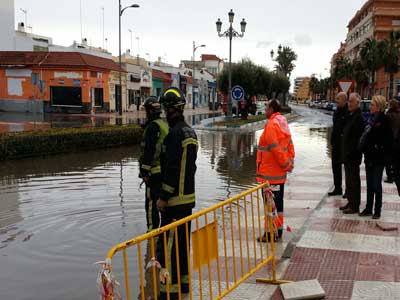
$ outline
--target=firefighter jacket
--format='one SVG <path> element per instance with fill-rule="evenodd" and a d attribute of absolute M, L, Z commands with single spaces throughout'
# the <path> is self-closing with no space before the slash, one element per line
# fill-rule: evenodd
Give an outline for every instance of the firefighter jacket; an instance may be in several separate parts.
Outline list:
<path fill-rule="evenodd" d="M 195 207 L 195 181 L 196 163 L 198 147 L 198 141 L 195 131 L 184 121 L 183 117 L 179 117 L 170 127 L 169 133 L 164 141 L 161 157 L 162 183 L 162 187 L 160 199 L 168 202 L 167 207 L 183 206 L 191 207 Z"/>
<path fill-rule="evenodd" d="M 168 133 L 169 129 L 167 124 L 160 118 L 156 118 L 148 121 L 145 128 L 141 145 L 141 155 L 139 160 L 140 166 L 140 175 L 143 177 L 149 177 L 153 174 L 157 174 L 161 173 L 160 162 L 160 157 L 162 145 L 164 140 Z"/>
<path fill-rule="evenodd" d="M 260 183 L 267 181 L 271 184 L 281 184 L 286 182 L 287 172 L 292 170 L 294 165 L 294 158 L 295 154 L 290 131 L 286 118 L 279 113 L 274 113 L 267 122 L 259 141 L 259 145 L 257 151 L 256 172 L 257 170 L 257 181 Z"/>

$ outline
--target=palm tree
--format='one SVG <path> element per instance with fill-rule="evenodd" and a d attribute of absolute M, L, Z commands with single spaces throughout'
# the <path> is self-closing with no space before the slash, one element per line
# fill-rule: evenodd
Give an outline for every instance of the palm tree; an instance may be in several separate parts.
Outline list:
<path fill-rule="evenodd" d="M 284 46 L 281 51 L 279 49 L 278 54 L 275 60 L 277 63 L 276 67 L 275 67 L 278 72 L 280 72 L 286 76 L 284 77 L 290 78 L 291 74 L 295 67 L 294 61 L 295 62 L 296 61 L 298 57 L 296 53 L 289 47 L 288 46 Z"/>
<path fill-rule="evenodd" d="M 312 94 L 312 99 L 314 100 L 315 96 L 319 91 L 320 86 L 319 85 L 319 81 L 316 77 L 312 77 L 309 82 L 309 88 Z"/>
<path fill-rule="evenodd" d="M 356 82 L 357 86 L 357 92 L 361 95 L 363 90 L 366 85 L 368 85 L 368 72 L 369 71 L 365 70 L 364 66 L 359 59 L 356 59 L 352 61 L 351 66 L 351 78 Z"/>
<path fill-rule="evenodd" d="M 390 76 L 389 83 L 389 99 L 393 98 L 394 80 L 394 76 L 399 70 L 399 64 L 398 64 L 400 57 L 400 31 L 391 31 L 389 40 L 382 40 L 383 55 L 382 59 L 385 70 Z"/>
<path fill-rule="evenodd" d="M 370 77 L 370 82 L 369 97 L 371 97 L 373 93 L 375 85 L 375 73 L 382 67 L 383 63 L 383 59 L 382 59 L 384 52 L 384 41 L 378 41 L 374 38 L 368 38 L 360 50 L 360 59 L 365 69 L 369 72 Z"/>
<path fill-rule="evenodd" d="M 352 68 L 353 66 L 350 61 L 346 58 L 341 58 L 335 61 L 335 69 L 334 67 L 332 76 L 334 81 L 336 82 L 339 80 L 346 80 L 351 79 L 352 75 Z"/>

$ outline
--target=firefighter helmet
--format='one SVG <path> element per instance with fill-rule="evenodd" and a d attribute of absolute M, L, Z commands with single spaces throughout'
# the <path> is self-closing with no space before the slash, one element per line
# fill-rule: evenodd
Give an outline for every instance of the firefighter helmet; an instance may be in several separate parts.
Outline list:
<path fill-rule="evenodd" d="M 151 96 L 147 98 L 146 98 L 143 105 L 145 107 L 146 111 L 149 111 L 151 115 L 152 114 L 161 114 L 161 106 L 158 100 L 155 96 Z"/>
<path fill-rule="evenodd" d="M 173 107 L 183 109 L 186 103 L 186 102 L 185 98 L 183 94 L 179 89 L 174 87 L 170 87 L 165 91 L 164 92 L 160 98 L 160 102 L 161 104 L 164 108 L 169 108 Z"/>

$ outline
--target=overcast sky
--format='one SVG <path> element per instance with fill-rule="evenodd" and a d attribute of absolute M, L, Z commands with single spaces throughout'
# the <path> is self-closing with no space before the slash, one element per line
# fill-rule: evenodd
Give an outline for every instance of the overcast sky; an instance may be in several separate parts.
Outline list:
<path fill-rule="evenodd" d="M 298 54 L 298 60 L 292 78 L 299 76 L 308 76 L 313 73 L 324 76 L 330 75 L 328 70 L 330 59 L 346 36 L 348 22 L 366 0 L 338 0 L 334 1 L 322 0 L 212 0 L 194 1 L 172 0 L 122 0 L 123 7 L 135 3 L 140 5 L 140 9 L 129 9 L 125 11 L 122 21 L 122 51 L 131 48 L 131 36 L 128 29 L 133 30 L 133 53 L 137 54 L 138 48 L 136 37 L 139 37 L 141 57 L 149 52 L 151 61 L 161 57 L 169 63 L 177 65 L 181 59 L 190 59 L 192 55 L 192 43 L 208 45 L 197 50 L 196 57 L 203 53 L 216 54 L 222 58 L 227 58 L 229 54 L 228 40 L 217 36 L 215 25 L 217 18 L 221 18 L 223 29 L 227 28 L 228 18 L 227 13 L 231 8 L 236 12 L 234 26 L 239 31 L 241 18 L 245 18 L 248 24 L 244 38 L 233 40 L 233 62 L 247 56 L 257 63 L 273 68 L 273 63 L 269 54 L 272 48 L 276 49 L 280 43 L 291 46 Z M 16 22 L 24 21 L 24 15 L 19 8 L 28 9 L 28 25 L 32 26 L 34 33 L 52 37 L 54 43 L 67 46 L 72 44 L 73 40 L 80 41 L 80 1 L 82 1 L 82 20 L 83 34 L 93 46 L 103 46 L 102 6 L 104 7 L 105 23 L 105 36 L 108 40 L 108 48 L 114 55 L 118 55 L 118 0 L 65 0 L 61 1 L 47 0 L 15 0 Z"/>

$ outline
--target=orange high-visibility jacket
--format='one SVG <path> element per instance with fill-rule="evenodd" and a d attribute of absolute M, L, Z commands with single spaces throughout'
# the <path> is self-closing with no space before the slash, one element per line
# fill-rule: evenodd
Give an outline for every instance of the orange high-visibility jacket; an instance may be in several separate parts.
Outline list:
<path fill-rule="evenodd" d="M 257 181 L 260 183 L 267 181 L 271 184 L 281 184 L 286 182 L 287 172 L 293 170 L 295 153 L 290 131 L 286 118 L 279 113 L 274 113 L 267 122 L 259 141 L 259 145 L 257 151 L 257 159 L 256 163 Z"/>

